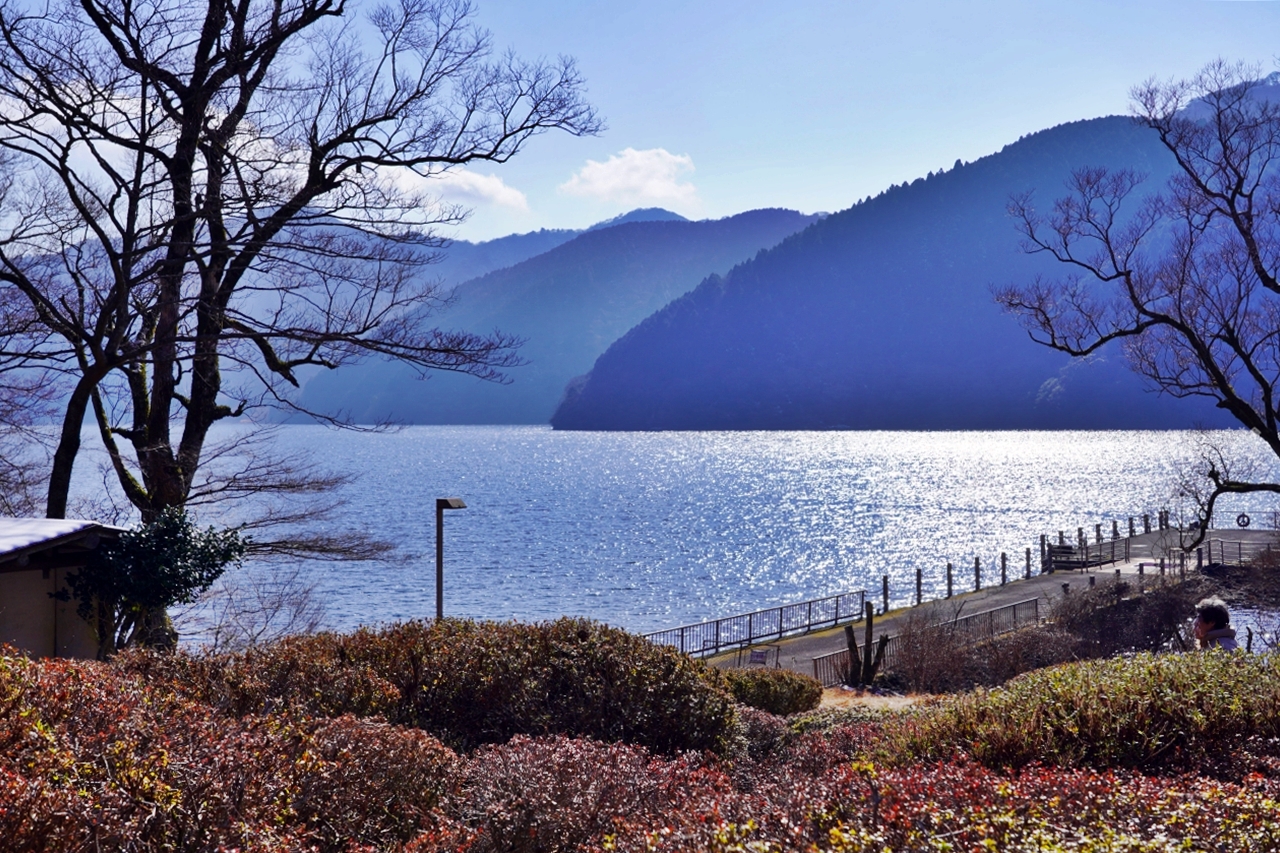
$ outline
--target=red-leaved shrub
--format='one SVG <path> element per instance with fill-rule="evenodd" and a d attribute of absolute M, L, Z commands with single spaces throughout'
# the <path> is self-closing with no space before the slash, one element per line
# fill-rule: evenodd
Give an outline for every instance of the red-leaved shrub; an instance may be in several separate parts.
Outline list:
<path fill-rule="evenodd" d="M 0 655 L 0 835 L 5 851 L 180 850 L 342 851 L 363 846 L 385 849 L 429 831 L 446 832 L 452 828 L 436 806 L 456 781 L 456 757 L 452 751 L 424 733 L 348 717 L 310 720 L 279 716 L 251 716 L 235 719 L 99 663 L 31 660 Z"/>
<path fill-rule="evenodd" d="M 617 824 L 638 819 L 662 820 L 664 815 L 683 808 L 691 790 L 706 796 L 732 796 L 732 785 L 728 777 L 702 757 L 690 753 L 674 759 L 659 758 L 638 747 L 559 737 L 534 739 L 518 735 L 505 744 L 484 747 L 468 756 L 465 779 L 451 813 L 478 832 L 472 849 L 478 853 L 545 853 L 577 850 L 612 833 Z"/>

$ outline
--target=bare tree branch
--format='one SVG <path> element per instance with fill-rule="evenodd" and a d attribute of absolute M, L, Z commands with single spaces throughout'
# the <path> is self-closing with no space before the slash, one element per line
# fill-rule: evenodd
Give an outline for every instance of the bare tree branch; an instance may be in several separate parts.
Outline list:
<path fill-rule="evenodd" d="M 1048 254 L 1073 270 L 1066 277 L 999 289 L 996 300 L 1020 317 L 1034 341 L 1074 356 L 1084 356 L 1118 340 L 1132 367 L 1156 390 L 1173 396 L 1209 398 L 1264 441 L 1273 455 L 1280 458 L 1276 391 L 1280 376 L 1280 163 L 1280 98 L 1259 81 L 1256 68 L 1218 61 L 1189 81 L 1165 83 L 1150 81 L 1132 90 L 1136 120 L 1156 133 L 1179 167 L 1163 194 L 1137 198 L 1142 178 L 1130 172 L 1088 168 L 1078 170 L 1049 214 L 1038 213 L 1031 195 L 1015 196 L 1010 205 L 1029 252 Z M 1195 471 L 1199 486 L 1183 481 L 1183 493 L 1195 499 L 1201 530 L 1209 522 L 1219 496 L 1280 490 L 1265 474 L 1230 465 L 1223 454 L 1206 451 Z"/>
<path fill-rule="evenodd" d="M 0 0 L 0 373 L 37 369 L 54 380 L 62 422 L 52 455 L 46 514 L 63 517 L 85 417 L 90 411 L 123 494 L 147 520 L 167 507 L 263 493 L 297 494 L 299 472 L 259 460 L 259 470 L 233 472 L 217 486 L 205 478 L 210 427 L 263 406 L 291 406 L 300 367 L 334 369 L 372 355 L 396 359 L 422 371 L 448 370 L 501 382 L 520 341 L 500 333 L 481 335 L 436 328 L 431 316 L 446 304 L 425 271 L 444 245 L 432 228 L 459 221 L 465 211 L 437 200 L 433 181 L 450 168 L 511 159 L 531 137 L 549 130 L 588 135 L 601 128 L 572 60 L 527 62 L 507 53 L 496 57 L 467 0 L 400 0 L 364 9 L 340 0 L 204 0 L 195 4 L 161 0 Z"/>

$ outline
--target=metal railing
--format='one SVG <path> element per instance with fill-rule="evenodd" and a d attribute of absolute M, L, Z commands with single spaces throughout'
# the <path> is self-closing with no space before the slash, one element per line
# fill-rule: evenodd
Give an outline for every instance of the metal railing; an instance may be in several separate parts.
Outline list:
<path fill-rule="evenodd" d="M 1199 547 L 1196 562 L 1205 565 L 1216 563 L 1220 564 L 1241 565 L 1252 563 L 1263 557 L 1273 560 L 1280 560 L 1280 543 L 1257 538 L 1249 539 L 1213 536 L 1209 535 Z"/>
<path fill-rule="evenodd" d="M 646 634 L 646 638 L 657 644 L 674 646 L 682 652 L 695 656 L 713 655 L 727 648 L 739 647 L 763 640 L 780 638 L 789 634 L 804 633 L 820 627 L 828 627 L 862 618 L 867 594 L 865 589 L 829 597 L 786 605 Z"/>
<path fill-rule="evenodd" d="M 1039 623 L 1039 599 L 1029 599 L 1015 603 L 929 626 L 928 631 L 945 631 L 949 634 L 961 633 L 966 639 L 986 639 L 1010 632 L 1022 626 Z M 813 658 L 813 675 L 826 687 L 834 686 L 843 682 L 850 666 L 849 650 L 846 649 Z M 903 650 L 897 636 L 890 636 L 881 670 L 887 672 L 899 666 Z"/>

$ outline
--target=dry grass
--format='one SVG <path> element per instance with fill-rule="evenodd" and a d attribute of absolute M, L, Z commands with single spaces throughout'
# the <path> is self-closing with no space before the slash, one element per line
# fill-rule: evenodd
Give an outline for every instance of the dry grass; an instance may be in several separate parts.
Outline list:
<path fill-rule="evenodd" d="M 879 695 L 848 689 L 838 688 L 825 688 L 819 708 L 841 708 L 860 707 L 887 711 L 900 710 L 933 697 L 921 695 L 896 696 L 892 695 Z"/>

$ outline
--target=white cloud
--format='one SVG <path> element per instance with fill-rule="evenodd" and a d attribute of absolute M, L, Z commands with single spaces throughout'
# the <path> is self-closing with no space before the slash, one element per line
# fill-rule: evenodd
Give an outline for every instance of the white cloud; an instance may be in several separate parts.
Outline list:
<path fill-rule="evenodd" d="M 491 205 L 525 211 L 529 209 L 527 198 L 522 192 L 505 184 L 501 178 L 493 174 L 484 175 L 461 168 L 455 168 L 442 173 L 436 179 L 440 182 L 435 186 L 446 200 L 468 206 Z"/>
<path fill-rule="evenodd" d="M 674 155 L 661 148 L 642 150 L 628 148 L 603 163 L 591 160 L 558 189 L 564 193 L 626 204 L 663 204 L 682 207 L 696 207 L 699 203 L 696 187 L 692 183 L 680 181 L 681 176 L 694 170 L 692 158 L 687 155 Z"/>

